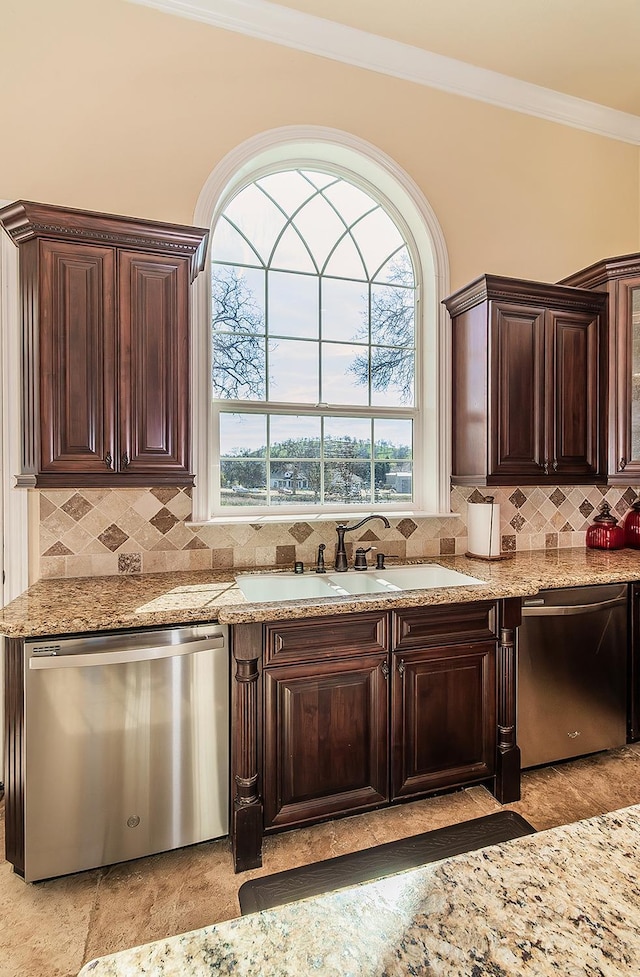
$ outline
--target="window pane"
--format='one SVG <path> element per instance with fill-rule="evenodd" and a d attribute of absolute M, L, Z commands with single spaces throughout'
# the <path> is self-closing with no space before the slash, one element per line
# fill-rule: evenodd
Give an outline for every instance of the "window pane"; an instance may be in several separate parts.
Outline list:
<path fill-rule="evenodd" d="M 370 276 L 373 277 L 381 265 L 385 264 L 393 252 L 405 244 L 397 228 L 381 207 L 366 216 L 353 227 L 352 232 L 355 239 L 363 254 L 366 267 Z"/>
<path fill-rule="evenodd" d="M 213 396 L 219 399 L 263 400 L 265 396 L 265 377 L 266 367 L 265 340 L 261 337 L 249 336 L 232 333 L 219 333 L 213 335 L 212 348 L 212 374 Z"/>
<path fill-rule="evenodd" d="M 286 217 L 256 184 L 252 184 L 243 189 L 230 203 L 225 210 L 225 215 L 244 235 L 251 243 L 266 264 L 276 241 L 276 237 L 286 222 Z"/>
<path fill-rule="evenodd" d="M 325 195 L 334 204 L 349 225 L 366 213 L 376 208 L 376 203 L 368 194 L 344 180 L 340 180 L 325 190 Z"/>
<path fill-rule="evenodd" d="M 414 351 L 401 348 L 377 347 L 372 347 L 371 354 L 371 405 L 376 406 L 412 406 L 414 402 Z"/>
<path fill-rule="evenodd" d="M 333 183 L 338 181 L 339 178 L 335 176 L 310 170 L 303 170 L 302 172 L 307 179 L 311 181 L 312 184 L 321 189 L 326 187 Z"/>
<path fill-rule="evenodd" d="M 310 198 L 315 192 L 315 188 L 299 173 L 293 170 L 270 175 L 257 181 L 258 186 L 262 187 L 271 196 L 273 197 L 289 217 L 305 200 Z"/>
<path fill-rule="evenodd" d="M 413 467 L 411 462 L 396 463 L 384 462 L 375 462 L 375 501 L 386 502 L 408 502 L 413 500 Z"/>
<path fill-rule="evenodd" d="M 277 245 L 271 261 L 271 266 L 276 268 L 313 273 L 318 271 L 314 264 L 312 259 L 300 236 L 290 225 L 284 232 Z"/>
<path fill-rule="evenodd" d="M 330 251 L 344 233 L 345 225 L 336 214 L 327 201 L 318 196 L 304 205 L 302 209 L 295 218 L 295 224 L 306 241 L 318 266 L 323 265 Z"/>
<path fill-rule="evenodd" d="M 381 285 L 373 285 L 371 291 L 371 342 L 379 345 L 402 346 L 414 346 L 415 338 L 415 294 L 413 289 L 401 287 Z"/>
<path fill-rule="evenodd" d="M 275 462 L 271 464 L 270 484 L 271 488 L 271 500 L 273 505 L 291 504 L 306 505 L 317 504 L 320 500 L 320 462 L 311 462 L 299 461 L 294 463 L 288 462 Z"/>
<path fill-rule="evenodd" d="M 371 458 L 371 420 L 367 418 L 348 418 L 326 417 L 325 422 L 325 455 L 326 459 L 337 458 Z"/>
<path fill-rule="evenodd" d="M 400 284 L 411 287 L 415 286 L 415 278 L 412 263 L 407 248 L 404 247 L 393 255 L 390 259 L 378 272 L 375 276 L 375 282 L 386 283 Z"/>
<path fill-rule="evenodd" d="M 268 327 L 270 336 L 288 336 L 314 339 L 318 337 L 318 277 L 278 272 L 270 272 L 268 277 L 269 311 Z"/>
<path fill-rule="evenodd" d="M 411 458 L 413 453 L 412 449 L 413 435 L 413 421 L 409 419 L 376 419 L 374 421 L 374 450 L 376 459 L 398 459 Z"/>
<path fill-rule="evenodd" d="M 322 335 L 324 340 L 331 339 L 347 341 L 356 340 L 368 343 L 368 330 L 367 321 L 368 303 L 367 288 L 363 283 L 331 279 L 322 279 Z"/>
<path fill-rule="evenodd" d="M 268 400 L 286 403 L 319 403 L 318 391 L 319 386 L 318 367 L 318 343 L 308 342 L 283 339 L 270 343 L 269 368 L 269 385 Z"/>
<path fill-rule="evenodd" d="M 270 430 L 271 457 L 294 458 L 320 458 L 321 421 L 319 417 L 284 415 L 271 415 Z"/>
<path fill-rule="evenodd" d="M 250 455 L 257 457 L 265 457 L 267 440 L 267 419 L 266 415 L 221 412 L 220 417 L 220 453 L 222 457 Z"/>
<path fill-rule="evenodd" d="M 267 500 L 266 485 L 266 462 L 244 460 L 221 461 L 221 505 L 226 506 L 248 506 L 265 505 Z"/>
<path fill-rule="evenodd" d="M 339 462 L 327 462 L 324 467 L 325 487 L 325 500 L 340 503 L 357 503 L 369 501 L 371 497 L 371 468 L 369 463 L 365 463 L 353 461 L 341 461 Z"/>
<path fill-rule="evenodd" d="M 350 235 L 346 235 L 340 242 L 329 256 L 325 266 L 322 270 L 324 274 L 357 280 L 363 282 L 368 281 L 368 276 L 360 253 Z"/>
<path fill-rule="evenodd" d="M 218 261 L 236 262 L 242 264 L 262 266 L 262 262 L 256 252 L 223 215 L 216 226 L 212 239 L 212 252 Z"/>
<path fill-rule="evenodd" d="M 216 331 L 230 331 L 264 335 L 265 331 L 265 276 L 263 271 L 216 264 L 212 268 L 212 328 Z"/>
<path fill-rule="evenodd" d="M 322 343 L 322 402 L 333 404 L 342 404 L 363 406 L 367 404 L 369 399 L 368 382 L 368 347 L 333 343 Z"/>

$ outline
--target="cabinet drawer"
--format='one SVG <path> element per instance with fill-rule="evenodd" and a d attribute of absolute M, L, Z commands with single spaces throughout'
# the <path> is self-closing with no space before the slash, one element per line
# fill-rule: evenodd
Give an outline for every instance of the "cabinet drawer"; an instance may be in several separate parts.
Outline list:
<path fill-rule="evenodd" d="M 404 650 L 490 639 L 496 636 L 496 605 L 492 600 L 478 603 L 431 606 L 427 608 L 408 608 L 399 610 L 393 613 L 393 644 L 395 650 Z"/>
<path fill-rule="evenodd" d="M 299 661 L 334 659 L 349 656 L 376 653 L 389 650 L 389 635 L 388 614 L 377 612 L 353 615 L 323 617 L 265 625 L 264 665 L 286 664 Z"/>

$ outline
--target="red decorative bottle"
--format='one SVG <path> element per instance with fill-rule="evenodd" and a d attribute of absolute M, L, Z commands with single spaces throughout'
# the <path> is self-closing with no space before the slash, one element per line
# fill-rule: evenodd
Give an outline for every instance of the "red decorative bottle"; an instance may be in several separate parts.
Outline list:
<path fill-rule="evenodd" d="M 609 504 L 604 500 L 600 507 L 600 515 L 596 516 L 592 525 L 587 529 L 586 538 L 586 546 L 590 548 L 609 549 L 619 549 L 625 546 L 625 533 L 622 527 L 617 525 L 618 520 L 612 515 Z"/>
<path fill-rule="evenodd" d="M 630 510 L 627 514 L 623 525 L 625 536 L 625 545 L 632 548 L 640 549 L 640 500 L 637 500 L 632 506 Z"/>

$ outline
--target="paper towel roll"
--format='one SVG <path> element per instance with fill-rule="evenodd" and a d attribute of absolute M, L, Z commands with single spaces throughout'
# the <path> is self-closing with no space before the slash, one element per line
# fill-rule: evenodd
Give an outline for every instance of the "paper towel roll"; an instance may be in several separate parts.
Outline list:
<path fill-rule="evenodd" d="M 499 557 L 501 549 L 500 542 L 500 505 L 492 502 L 483 503 L 468 503 L 468 554 L 488 558 Z"/>

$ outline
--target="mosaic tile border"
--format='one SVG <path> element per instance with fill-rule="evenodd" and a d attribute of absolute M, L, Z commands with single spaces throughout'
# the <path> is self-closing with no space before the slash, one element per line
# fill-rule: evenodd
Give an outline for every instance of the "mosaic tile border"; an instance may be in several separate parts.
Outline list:
<path fill-rule="evenodd" d="M 320 542 L 332 553 L 336 538 L 334 522 L 314 524 L 301 520 L 280 524 L 235 524 L 191 527 L 187 524 L 191 514 L 191 489 L 161 486 L 153 489 L 119 489 L 39 490 L 39 546 L 41 578 L 72 577 L 202 569 L 292 566 L 295 559 L 313 565 Z M 468 500 L 477 501 L 491 494 L 500 506 L 502 551 L 513 551 L 584 546 L 586 530 L 604 498 L 620 520 L 639 496 L 637 488 L 596 486 L 515 486 L 492 489 L 453 488 L 450 505 L 457 516 L 422 519 L 406 517 L 393 521 L 390 530 L 367 526 L 349 542 L 349 547 L 362 540 L 382 550 L 391 560 L 461 554 L 467 550 L 466 516 Z"/>

